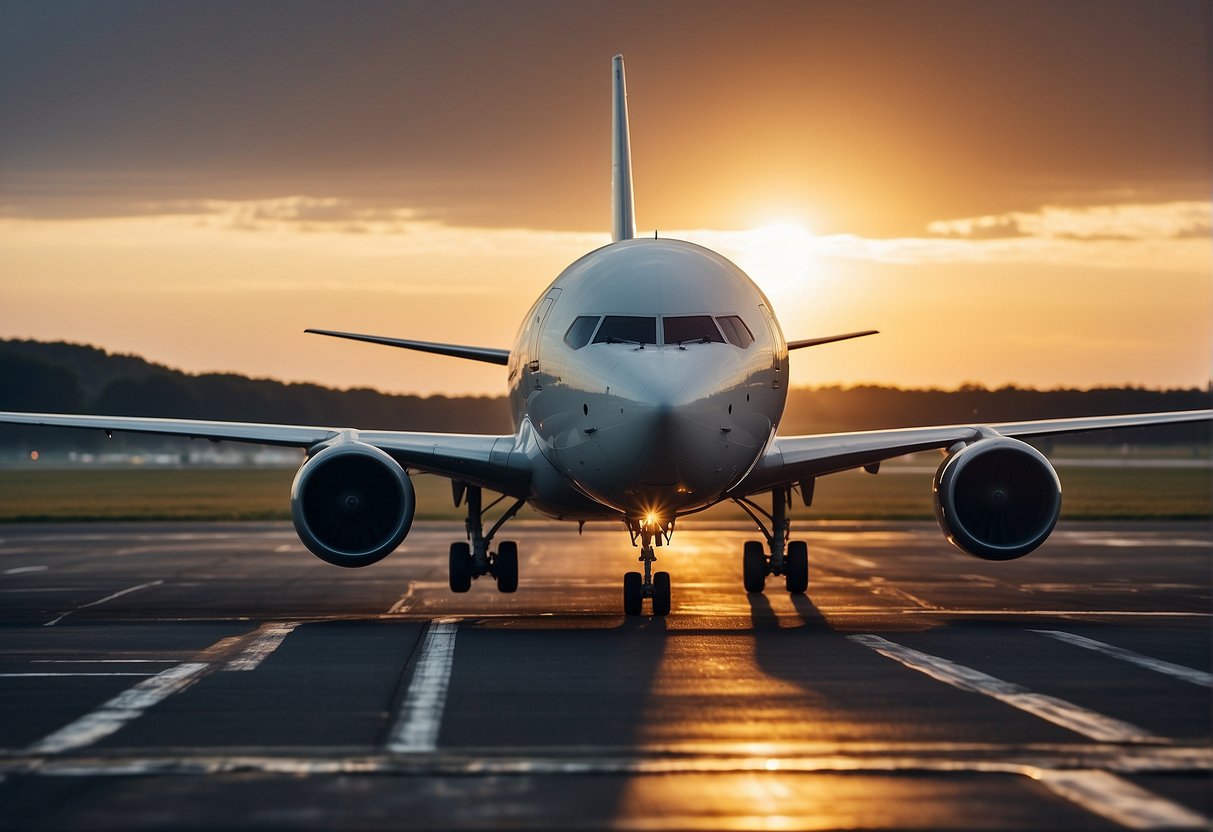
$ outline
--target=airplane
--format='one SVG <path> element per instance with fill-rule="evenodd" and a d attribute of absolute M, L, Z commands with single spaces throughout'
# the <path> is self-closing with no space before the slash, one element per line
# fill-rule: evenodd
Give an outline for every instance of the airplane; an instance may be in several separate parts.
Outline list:
<path fill-rule="evenodd" d="M 989 424 L 968 424 L 798 436 L 777 435 L 787 396 L 789 352 L 875 334 L 874 330 L 786 341 L 768 298 L 739 267 L 707 248 L 689 242 L 636 236 L 629 126 L 623 56 L 612 60 L 612 241 L 570 264 L 530 307 L 509 350 L 311 329 L 307 332 L 505 366 L 515 433 L 504 435 L 470 435 L 171 419 L 1 412 L 0 422 L 172 435 L 300 448 L 307 453 L 289 492 L 293 524 L 304 545 L 321 560 L 343 567 L 364 567 L 383 559 L 400 545 L 411 528 L 416 502 L 409 471 L 449 477 L 456 506 L 466 505 L 466 539 L 450 544 L 449 589 L 466 593 L 475 579 L 488 576 L 506 593 L 518 589 L 518 546 L 512 540 L 493 543 L 499 531 L 525 504 L 558 521 L 621 521 L 644 568 L 624 576 L 623 604 L 626 615 L 641 615 L 646 598 L 655 616 L 667 615 L 673 606 L 670 574 L 652 570 L 656 548 L 670 544 L 677 519 L 732 500 L 752 518 L 764 539 L 743 543 L 743 589 L 761 593 L 769 576 L 780 576 L 788 593 L 805 594 L 809 579 L 807 543 L 792 539 L 788 513 L 795 492 L 810 506 L 816 478 L 861 467 L 875 473 L 882 461 L 927 449 L 946 452 L 932 483 L 936 519 L 946 539 L 971 556 L 998 561 L 1022 557 L 1040 546 L 1053 530 L 1061 510 L 1061 482 L 1047 458 L 1023 439 L 1084 431 L 1211 420 L 1213 409 Z M 486 513 L 504 500 L 512 501 L 486 532 Z M 484 491 L 501 495 L 486 507 Z M 770 510 L 758 501 L 770 494 Z"/>

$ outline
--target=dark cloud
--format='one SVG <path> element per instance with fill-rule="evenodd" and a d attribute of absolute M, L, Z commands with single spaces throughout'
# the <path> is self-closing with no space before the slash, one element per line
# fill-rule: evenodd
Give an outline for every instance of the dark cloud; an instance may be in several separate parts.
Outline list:
<path fill-rule="evenodd" d="M 328 196 L 460 223 L 597 230 L 605 225 L 609 57 L 624 50 L 629 61 L 639 220 L 648 227 L 735 226 L 763 204 L 826 206 L 818 228 L 871 234 L 917 232 L 930 219 L 1032 210 L 1064 193 L 1146 189 L 1172 200 L 1209 187 L 1210 11 L 1205 0 L 985 0 L 786 2 L 694 2 L 585 4 L 556 2 L 280 2 L 21 2 L 0 3 L 0 193 L 9 215 L 125 212 L 140 203 L 200 199 L 262 199 L 297 194 Z"/>

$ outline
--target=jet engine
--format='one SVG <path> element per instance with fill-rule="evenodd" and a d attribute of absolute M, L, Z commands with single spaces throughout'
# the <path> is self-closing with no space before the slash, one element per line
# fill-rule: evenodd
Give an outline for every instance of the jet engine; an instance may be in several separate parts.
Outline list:
<path fill-rule="evenodd" d="M 1055 470 L 1042 453 L 1024 442 L 1006 437 L 997 436 L 981 439 L 949 455 L 940 466 L 933 480 L 935 512 L 940 527 L 951 543 L 967 553 L 986 560 L 1008 560 L 1022 557 L 1037 548 L 1051 533 L 1059 516 L 1061 504 L 1061 485 Z"/>
<path fill-rule="evenodd" d="M 313 554 L 328 563 L 344 567 L 361 567 L 380 561 L 398 547 L 409 531 L 416 507 L 415 493 L 408 475 L 398 463 L 382 450 L 361 442 L 347 441 L 326 447 L 307 460 L 299 469 L 292 484 L 291 505 L 294 526 L 301 540 Z"/>

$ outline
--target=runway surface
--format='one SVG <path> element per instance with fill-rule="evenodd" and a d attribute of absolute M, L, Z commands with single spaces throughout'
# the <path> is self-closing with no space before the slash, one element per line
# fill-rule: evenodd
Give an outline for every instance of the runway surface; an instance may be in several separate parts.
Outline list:
<path fill-rule="evenodd" d="M 657 564 L 674 575 L 674 611 L 667 619 L 622 616 L 622 572 L 638 567 L 623 529 L 521 523 L 506 528 L 521 549 L 521 589 L 505 596 L 486 578 L 462 596 L 446 588 L 446 551 L 462 530 L 452 524 L 418 524 L 400 552 L 365 570 L 341 570 L 310 557 L 286 524 L 15 526 L 0 528 L 0 829 L 493 829 L 1030 829 L 1209 828 L 1211 805 L 1210 531 L 1207 524 L 1062 525 L 1048 544 L 1020 562 L 986 563 L 953 551 L 931 524 L 815 524 L 797 533 L 811 544 L 809 595 L 790 597 L 773 578 L 760 596 L 741 588 L 742 529 L 680 528 Z"/>

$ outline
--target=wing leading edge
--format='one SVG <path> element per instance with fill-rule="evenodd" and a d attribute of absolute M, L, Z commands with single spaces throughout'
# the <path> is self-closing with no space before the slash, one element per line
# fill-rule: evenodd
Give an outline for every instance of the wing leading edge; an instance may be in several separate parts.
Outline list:
<path fill-rule="evenodd" d="M 414 340 L 308 328 L 305 333 L 322 335 L 383 345 L 501 365 L 507 365 L 510 350 Z"/>
<path fill-rule="evenodd" d="M 1099 430 L 1209 421 L 1213 418 L 1213 410 L 1202 410 L 997 423 L 982 425 L 954 425 L 800 436 L 776 437 L 769 449 L 745 478 L 733 491 L 734 495 L 752 494 L 815 477 L 861 467 L 915 452 L 948 448 L 958 443 L 970 443 L 992 433 L 1020 439 Z"/>
<path fill-rule="evenodd" d="M 517 497 L 525 497 L 531 472 L 523 454 L 514 453 L 517 438 L 512 435 L 447 434 L 397 431 L 367 431 L 344 428 L 194 420 L 58 414 L 0 412 L 0 423 L 103 430 L 107 433 L 128 432 L 298 448 L 309 451 L 338 442 L 362 442 L 383 450 L 406 467 L 468 482 Z"/>

